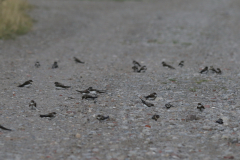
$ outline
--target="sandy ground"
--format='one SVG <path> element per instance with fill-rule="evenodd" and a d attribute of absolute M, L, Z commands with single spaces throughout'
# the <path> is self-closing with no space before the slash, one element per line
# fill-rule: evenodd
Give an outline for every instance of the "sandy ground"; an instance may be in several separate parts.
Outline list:
<path fill-rule="evenodd" d="M 0 95 L 0 124 L 14 131 L 8 131 L 0 130 L 0 153 L 1 159 L 17 160 L 44 159 L 94 160 L 187 159 L 203 159 L 207 160 L 224 159 L 239 159 L 240 139 L 239 127 L 240 102 L 239 98 L 240 36 L 240 0 L 184 0 L 126 1 L 122 2 L 110 1 L 44 0 L 28 0 L 37 7 L 30 14 L 37 21 L 31 32 L 14 40 L 0 41 Z M 99 95 L 96 101 L 88 100 L 82 100 L 82 95 L 75 90 L 83 90 L 89 87 L 108 91 Z M 156 100 L 148 102 L 154 103 L 154 107 L 145 107 L 139 98 L 147 95 L 155 91 L 158 96 Z M 222 70 L 222 76 L 210 73 L 202 75 L 198 72 L 206 66 L 213 66 Z M 147 71 L 143 73 L 135 73 L 132 69 L 134 59 L 147 67 Z M 65 90 L 56 90 L 53 82 L 59 82 L 72 87 Z M 29 88 L 19 88 L 17 85 L 31 79 L 34 84 Z M 56 117 L 52 119 L 40 118 L 39 114 L 45 114 L 56 111 Z M 28 105 L 31 100 L 37 101 L 37 110 L 31 110 Z M 107 120 L 100 122 L 95 118 L 99 114 L 111 117 Z M 177 68 L 173 70 L 161 66 L 162 60 Z M 204 111 L 199 111 L 195 108 L 200 101 L 205 107 Z M 74 63 L 74 56 L 85 62 L 84 64 Z M 58 62 L 59 68 L 51 69 L 54 60 Z M 186 61 L 184 67 L 180 68 L 177 64 L 182 60 Z M 151 119 L 155 113 L 161 117 L 156 121 Z M 170 102 L 174 107 L 165 109 L 165 104 Z M 218 124 L 214 121 L 223 118 L 224 124 Z M 37 68 L 33 65 L 39 60 L 41 66 Z"/>

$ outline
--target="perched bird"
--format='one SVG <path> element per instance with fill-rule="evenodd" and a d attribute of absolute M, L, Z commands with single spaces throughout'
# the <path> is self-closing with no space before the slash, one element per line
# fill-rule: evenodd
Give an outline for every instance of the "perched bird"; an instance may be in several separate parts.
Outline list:
<path fill-rule="evenodd" d="M 157 95 L 154 91 L 154 93 L 149 94 L 151 95 L 146 96 L 144 97 L 148 100 L 155 100 L 157 96 Z"/>
<path fill-rule="evenodd" d="M 202 111 L 206 108 L 200 103 L 198 103 L 197 110 L 198 108 L 201 112 Z"/>
<path fill-rule="evenodd" d="M 77 58 L 75 57 L 74 57 L 73 57 L 76 63 L 86 63 L 81 61 Z"/>
<path fill-rule="evenodd" d="M 152 119 L 156 121 L 157 121 L 157 119 L 161 116 L 154 114 L 156 115 L 153 115 Z"/>
<path fill-rule="evenodd" d="M 163 67 L 167 67 L 171 69 L 176 69 L 170 65 L 165 63 L 166 62 L 162 62 Z"/>
<path fill-rule="evenodd" d="M 133 66 L 132 68 L 134 72 L 138 72 L 138 67 L 137 66 Z"/>
<path fill-rule="evenodd" d="M 202 70 L 200 72 L 201 74 L 206 73 L 208 73 L 208 67 L 207 66 Z"/>
<path fill-rule="evenodd" d="M 139 72 L 144 72 L 148 69 L 147 68 L 146 66 L 142 66 L 137 72 L 141 73 Z"/>
<path fill-rule="evenodd" d="M 168 109 L 172 108 L 170 107 L 175 107 L 169 103 L 168 103 L 164 105 L 166 106 L 165 107 Z"/>
<path fill-rule="evenodd" d="M 58 82 L 53 83 L 55 84 L 57 90 L 58 89 L 66 89 L 72 87 L 70 86 L 66 86 Z"/>
<path fill-rule="evenodd" d="M 40 67 L 40 64 L 37 60 L 35 63 L 35 67 L 38 68 Z"/>
<path fill-rule="evenodd" d="M 102 121 L 110 118 L 108 117 L 110 116 L 106 116 L 106 117 L 102 115 L 97 115 L 96 118 L 97 119 L 100 121 Z"/>
<path fill-rule="evenodd" d="M 183 67 L 184 65 L 184 61 L 181 61 L 178 66 Z"/>
<path fill-rule="evenodd" d="M 223 124 L 223 121 L 220 117 L 216 122 L 216 123 Z"/>
<path fill-rule="evenodd" d="M 25 87 L 29 88 L 32 84 L 33 81 L 31 80 L 29 80 L 18 86 L 19 87 Z"/>
<path fill-rule="evenodd" d="M 220 68 L 217 68 L 216 73 L 218 74 L 222 74 L 222 70 L 221 72 Z"/>
<path fill-rule="evenodd" d="M 143 104 L 144 104 L 148 107 L 153 107 L 154 105 L 154 104 L 147 102 L 140 98 Z"/>
<path fill-rule="evenodd" d="M 93 100 L 99 97 L 96 95 L 84 94 L 82 97 L 82 99 L 91 99 Z"/>
<path fill-rule="evenodd" d="M 140 63 L 134 60 L 133 61 L 133 65 L 137 67 L 141 67 Z"/>
<path fill-rule="evenodd" d="M 37 105 L 35 101 L 33 100 L 31 100 L 30 104 L 29 102 L 29 107 L 31 107 L 31 109 L 36 109 Z"/>
<path fill-rule="evenodd" d="M 52 64 L 52 69 L 58 68 L 58 65 L 56 61 L 55 61 L 53 65 Z"/>
<path fill-rule="evenodd" d="M 1 125 L 0 124 L 0 128 L 4 130 L 11 131 L 13 130 L 6 128 Z"/>
<path fill-rule="evenodd" d="M 209 70 L 213 73 L 217 73 L 217 69 L 216 71 L 215 68 L 212 66 L 210 66 Z"/>
<path fill-rule="evenodd" d="M 91 92 L 87 89 L 85 90 L 82 91 L 78 90 L 75 91 L 79 92 L 83 94 L 87 94 Z"/>
<path fill-rule="evenodd" d="M 41 118 L 45 117 L 54 118 L 56 114 L 56 112 L 51 112 L 51 113 L 44 115 L 40 115 Z"/>

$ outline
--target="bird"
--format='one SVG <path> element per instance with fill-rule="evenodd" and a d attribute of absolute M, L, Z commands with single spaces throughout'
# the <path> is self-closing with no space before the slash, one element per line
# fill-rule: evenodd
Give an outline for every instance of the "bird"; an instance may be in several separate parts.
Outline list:
<path fill-rule="evenodd" d="M 134 72 L 138 72 L 138 67 L 137 66 L 133 66 L 132 68 Z"/>
<path fill-rule="evenodd" d="M 208 73 L 208 67 L 207 66 L 199 72 L 201 73 L 199 74 Z"/>
<path fill-rule="evenodd" d="M 179 65 L 177 66 L 183 67 L 184 65 L 184 61 L 180 61 Z"/>
<path fill-rule="evenodd" d="M 35 67 L 38 68 L 40 67 L 40 64 L 37 60 L 35 63 Z"/>
<path fill-rule="evenodd" d="M 215 68 L 212 66 L 210 66 L 209 70 L 213 73 L 217 73 L 217 69 L 216 71 Z"/>
<path fill-rule="evenodd" d="M 156 115 L 153 115 L 152 119 L 156 121 L 157 121 L 157 119 L 161 116 L 154 114 Z"/>
<path fill-rule="evenodd" d="M 58 68 L 58 65 L 56 61 L 55 61 L 53 65 L 52 64 L 52 69 Z"/>
<path fill-rule="evenodd" d="M 146 66 L 142 66 L 137 72 L 141 73 L 139 72 L 144 72 L 148 69 L 147 68 Z"/>
<path fill-rule="evenodd" d="M 107 91 L 103 90 L 100 90 L 94 89 L 91 87 L 90 87 L 87 89 L 91 92 L 90 93 L 94 92 L 99 93 L 105 93 Z"/>
<path fill-rule="evenodd" d="M 140 63 L 134 60 L 133 61 L 133 65 L 137 67 L 141 67 Z"/>
<path fill-rule="evenodd" d="M 58 82 L 53 83 L 55 84 L 57 90 L 58 89 L 66 89 L 72 87 L 70 86 L 66 86 Z"/>
<path fill-rule="evenodd" d="M 1 125 L 0 124 L 0 128 L 4 130 L 11 131 L 13 130 L 6 128 Z"/>
<path fill-rule="evenodd" d="M 148 100 L 155 100 L 157 96 L 157 95 L 154 91 L 154 93 L 149 94 L 151 95 L 146 96 L 144 97 Z"/>
<path fill-rule="evenodd" d="M 201 112 L 202 111 L 206 108 L 200 103 L 198 103 L 197 110 L 198 108 Z"/>
<path fill-rule="evenodd" d="M 55 117 L 56 113 L 57 112 L 53 112 L 49 113 L 45 115 L 40 115 L 41 118 L 46 117 L 52 118 Z"/>
<path fill-rule="evenodd" d="M 75 91 L 79 92 L 83 94 L 87 94 L 90 93 L 89 88 L 87 89 L 82 91 L 78 90 Z"/>
<path fill-rule="evenodd" d="M 33 81 L 31 80 L 29 80 L 18 86 L 19 87 L 25 87 L 29 88 L 32 84 Z"/>
<path fill-rule="evenodd" d="M 175 107 L 169 103 L 168 103 L 164 105 L 166 106 L 165 107 L 168 109 L 172 108 L 170 107 Z"/>
<path fill-rule="evenodd" d="M 74 57 L 73 57 L 76 63 L 86 63 L 81 61 L 77 58 L 75 57 Z"/>
<path fill-rule="evenodd" d="M 223 124 L 223 121 L 220 117 L 216 122 L 216 123 Z"/>
<path fill-rule="evenodd" d="M 221 72 L 220 68 L 217 68 L 216 73 L 218 74 L 222 74 L 222 70 Z"/>
<path fill-rule="evenodd" d="M 33 100 L 31 100 L 30 104 L 29 102 L 29 107 L 31 107 L 31 109 L 36 109 L 37 105 L 35 101 Z"/>
<path fill-rule="evenodd" d="M 96 95 L 84 94 L 82 97 L 82 99 L 91 99 L 93 100 L 99 97 Z"/>
<path fill-rule="evenodd" d="M 144 101 L 142 98 L 140 98 L 143 104 L 144 104 L 148 107 L 150 107 L 154 106 L 154 104 Z"/>
<path fill-rule="evenodd" d="M 108 117 L 110 116 L 97 115 L 96 118 L 97 119 L 100 121 L 102 121 L 110 118 Z"/>
<path fill-rule="evenodd" d="M 163 67 L 167 67 L 171 69 L 176 69 L 170 65 L 165 63 L 166 62 L 162 62 Z"/>

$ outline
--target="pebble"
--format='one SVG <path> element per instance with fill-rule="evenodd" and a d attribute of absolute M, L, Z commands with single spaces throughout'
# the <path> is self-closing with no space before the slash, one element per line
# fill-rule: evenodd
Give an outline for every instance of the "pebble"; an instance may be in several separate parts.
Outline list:
<path fill-rule="evenodd" d="M 210 126 L 203 126 L 202 129 L 205 130 L 209 130 L 213 128 Z"/>
<path fill-rule="evenodd" d="M 229 126 L 229 117 L 225 116 L 222 117 L 223 123 L 223 125 L 227 126 L 228 124 Z"/>
<path fill-rule="evenodd" d="M 78 132 L 75 136 L 77 138 L 81 138 L 81 136 Z"/>

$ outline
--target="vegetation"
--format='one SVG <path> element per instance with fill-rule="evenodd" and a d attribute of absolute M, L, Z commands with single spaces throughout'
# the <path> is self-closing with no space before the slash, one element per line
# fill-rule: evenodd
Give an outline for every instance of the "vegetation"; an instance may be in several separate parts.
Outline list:
<path fill-rule="evenodd" d="M 31 29 L 33 24 L 33 20 L 28 16 L 26 12 L 33 7 L 25 0 L 0 0 L 0 39 L 6 39 L 13 38 L 17 35 L 25 34 L 26 33 Z"/>

